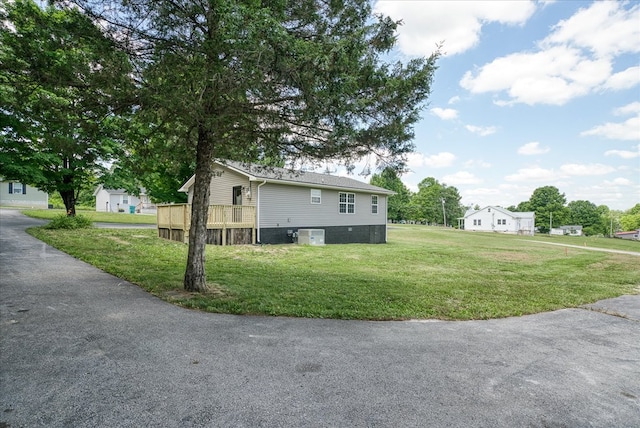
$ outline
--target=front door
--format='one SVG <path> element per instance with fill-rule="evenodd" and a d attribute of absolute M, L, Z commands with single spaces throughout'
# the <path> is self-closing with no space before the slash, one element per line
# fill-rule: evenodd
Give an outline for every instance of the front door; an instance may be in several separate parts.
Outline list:
<path fill-rule="evenodd" d="M 233 222 L 237 223 L 242 221 L 242 208 L 240 207 L 242 204 L 242 186 L 234 186 L 233 189 L 233 205 L 239 206 L 233 208 Z"/>

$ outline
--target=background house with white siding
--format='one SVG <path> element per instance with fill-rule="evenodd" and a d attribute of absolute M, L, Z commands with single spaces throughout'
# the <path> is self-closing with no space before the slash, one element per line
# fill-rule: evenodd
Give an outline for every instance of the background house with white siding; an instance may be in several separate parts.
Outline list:
<path fill-rule="evenodd" d="M 48 208 L 48 193 L 40 190 L 25 183 L 13 180 L 7 180 L 0 177 L 0 206 L 10 206 L 30 208 Z"/>
<path fill-rule="evenodd" d="M 213 163 L 213 176 L 211 183 L 210 205 L 255 206 L 256 242 L 274 244 L 294 242 L 298 229 L 323 229 L 325 234 L 324 243 L 386 243 L 387 211 L 387 197 L 395 192 L 349 178 L 310 172 L 294 172 L 290 170 L 228 161 L 221 161 Z M 188 193 L 188 202 L 192 201 L 195 176 L 192 176 L 179 190 Z"/>
<path fill-rule="evenodd" d="M 129 194 L 125 189 L 108 189 L 103 187 L 103 185 L 99 185 L 94 192 L 94 196 L 96 199 L 96 212 L 113 212 L 136 213 L 155 214 L 156 209 L 155 205 L 151 203 L 149 197 L 145 194 L 145 190 L 141 188 L 141 192 L 139 196 Z"/>
<path fill-rule="evenodd" d="M 472 231 L 499 232 L 526 235 L 534 235 L 535 223 L 535 212 L 512 212 L 500 207 L 488 206 L 479 210 L 468 210 L 459 223 L 461 229 Z"/>

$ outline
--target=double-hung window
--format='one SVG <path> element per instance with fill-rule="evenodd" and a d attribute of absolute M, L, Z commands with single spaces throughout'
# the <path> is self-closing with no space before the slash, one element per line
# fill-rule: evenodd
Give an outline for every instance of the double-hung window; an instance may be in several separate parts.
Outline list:
<path fill-rule="evenodd" d="M 16 182 L 9 182 L 9 194 L 26 194 L 26 185 L 22 183 Z"/>
<path fill-rule="evenodd" d="M 355 193 L 339 192 L 339 213 L 348 214 L 355 214 Z"/>
<path fill-rule="evenodd" d="M 371 195 L 371 213 L 373 214 L 377 214 L 378 212 L 378 196 L 376 195 Z"/>
<path fill-rule="evenodd" d="M 311 204 L 321 204 L 321 190 L 319 189 L 311 189 L 310 192 L 311 200 Z"/>

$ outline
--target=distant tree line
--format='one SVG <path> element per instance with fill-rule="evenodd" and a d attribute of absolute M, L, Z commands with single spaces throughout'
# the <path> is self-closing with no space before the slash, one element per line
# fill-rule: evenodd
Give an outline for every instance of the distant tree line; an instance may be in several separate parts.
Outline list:
<path fill-rule="evenodd" d="M 640 203 L 625 211 L 611 210 L 605 205 L 598 206 L 587 200 L 578 200 L 567 203 L 565 195 L 553 186 L 544 186 L 534 190 L 529 200 L 521 202 L 516 206 L 505 207 L 507 210 L 515 212 L 535 212 L 535 225 L 540 233 L 549 233 L 551 228 L 568 225 L 581 225 L 586 236 L 610 236 L 617 231 L 626 230 L 634 230 L 640 228 Z M 468 207 L 461 204 L 461 197 L 456 187 L 446 185 L 431 177 L 426 178 L 419 183 L 417 192 L 412 192 L 403 184 L 397 171 L 389 168 L 371 177 L 370 184 L 394 191 L 395 195 L 389 197 L 388 208 L 388 220 L 395 222 L 405 221 L 432 224 L 444 224 L 457 227 L 457 219 L 464 216 L 465 212 L 471 208 L 480 209 L 480 206 Z"/>

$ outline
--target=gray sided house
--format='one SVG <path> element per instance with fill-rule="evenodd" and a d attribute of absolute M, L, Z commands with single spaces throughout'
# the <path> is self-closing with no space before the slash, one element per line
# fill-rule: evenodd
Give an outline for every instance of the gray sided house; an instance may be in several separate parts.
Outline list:
<path fill-rule="evenodd" d="M 48 193 L 42 191 L 27 184 L 17 181 L 4 179 L 0 177 L 0 206 L 10 206 L 30 208 L 48 208 Z"/>
<path fill-rule="evenodd" d="M 266 168 L 261 166 L 228 161 L 218 161 L 213 164 L 213 177 L 211 183 L 210 206 L 252 206 L 255 218 L 254 242 L 268 244 L 294 243 L 299 229 L 324 229 L 324 243 L 386 243 L 387 198 L 395 192 L 349 178 L 310 172 L 295 172 L 281 168 Z M 189 204 L 193 199 L 194 175 L 179 190 L 188 193 Z"/>

